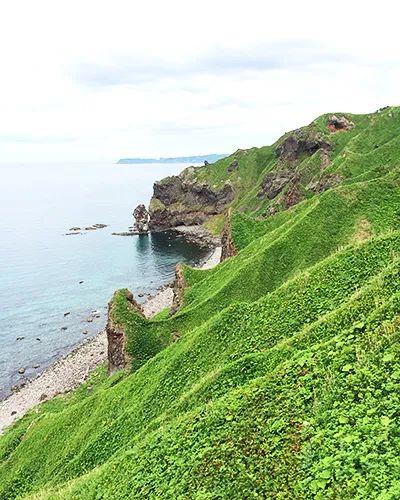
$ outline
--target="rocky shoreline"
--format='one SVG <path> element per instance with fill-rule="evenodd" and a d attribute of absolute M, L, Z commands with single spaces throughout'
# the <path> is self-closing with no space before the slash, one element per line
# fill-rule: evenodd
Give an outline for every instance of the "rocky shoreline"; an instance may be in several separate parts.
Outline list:
<path fill-rule="evenodd" d="M 143 313 L 147 318 L 151 318 L 158 313 L 172 305 L 173 297 L 174 293 L 172 287 L 167 287 L 154 296 L 145 301 L 141 306 Z M 199 264 L 199 269 L 209 269 L 215 266 L 220 262 L 221 254 L 221 248 L 217 246 L 200 266 Z"/>
<path fill-rule="evenodd" d="M 89 339 L 61 358 L 40 374 L 31 380 L 19 390 L 0 402 L 0 434 L 10 424 L 43 401 L 51 399 L 59 394 L 68 392 L 76 388 L 88 378 L 89 372 L 107 361 L 107 336 L 104 329 L 100 333 Z M 148 299 L 141 305 L 144 315 L 149 318 L 172 305 L 173 291 L 171 287 L 166 287 L 156 295 Z M 209 269 L 220 263 L 221 247 L 216 247 L 199 267 L 201 269 Z"/>

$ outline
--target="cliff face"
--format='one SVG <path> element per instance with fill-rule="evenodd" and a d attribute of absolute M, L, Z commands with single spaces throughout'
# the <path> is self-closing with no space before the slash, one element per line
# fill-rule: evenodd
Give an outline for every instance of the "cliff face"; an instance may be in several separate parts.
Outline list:
<path fill-rule="evenodd" d="M 346 166 L 351 150 L 347 151 L 347 145 L 353 141 L 358 148 L 357 136 L 361 129 L 373 126 L 375 118 L 373 114 L 366 117 L 354 115 L 327 115 L 320 117 L 308 125 L 286 134 L 273 145 L 260 148 L 238 149 L 233 155 L 202 167 L 191 167 L 185 170 L 178 176 L 168 177 L 154 184 L 154 191 L 149 210 L 150 218 L 149 229 L 155 231 L 182 226 L 204 225 L 212 227 L 213 231 L 221 233 L 222 225 L 216 216 L 231 208 L 234 213 L 245 212 L 257 217 L 266 217 L 288 209 L 302 201 L 328 190 L 352 175 L 352 170 Z M 372 154 L 377 154 L 375 150 L 380 144 L 367 145 Z M 387 112 L 386 120 L 393 120 L 392 113 Z"/>
<path fill-rule="evenodd" d="M 234 188 L 228 180 L 218 191 L 205 182 L 199 182 L 193 181 L 181 174 L 178 176 L 168 177 L 154 184 L 153 193 L 149 208 L 150 220 L 149 226 L 152 231 L 160 231 L 179 226 L 198 225 L 203 223 L 212 215 L 220 214 L 228 204 L 234 200 Z"/>
<path fill-rule="evenodd" d="M 108 375 L 110 376 L 122 369 L 124 369 L 129 366 L 132 359 L 131 355 L 127 351 L 126 347 L 128 339 L 124 330 L 114 317 L 114 312 L 115 302 L 114 304 L 114 298 L 108 303 L 108 317 L 106 329 L 108 344 Z M 128 306 L 130 310 L 134 310 L 139 316 L 143 317 L 143 315 L 140 307 L 134 299 L 132 293 L 126 290 L 125 295 Z"/>

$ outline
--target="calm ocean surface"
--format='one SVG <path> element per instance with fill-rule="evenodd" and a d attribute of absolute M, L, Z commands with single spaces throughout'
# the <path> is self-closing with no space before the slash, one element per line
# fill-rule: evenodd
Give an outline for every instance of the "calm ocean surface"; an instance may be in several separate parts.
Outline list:
<path fill-rule="evenodd" d="M 167 175 L 178 174 L 187 164 L 113 165 L 109 164 L 73 165 L 16 165 L 0 165 L 0 398 L 8 394 L 11 385 L 23 382 L 24 377 L 30 377 L 41 371 L 58 357 L 78 344 L 87 337 L 81 333 L 88 329 L 90 337 L 105 327 L 107 304 L 116 288 L 128 287 L 134 294 L 145 291 L 155 292 L 156 287 L 173 278 L 175 262 L 182 261 L 195 265 L 205 257 L 205 252 L 179 239 L 170 239 L 166 233 L 131 237 L 112 236 L 111 232 L 127 230 L 133 223 L 132 211 L 140 202 L 147 205 L 152 193 L 153 182 Z M 107 228 L 89 231 L 82 235 L 67 236 L 68 229 L 74 226 L 85 227 L 97 223 L 109 224 Z M 86 321 L 93 311 L 99 311 L 100 317 L 90 323 Z M 25 373 L 22 377 L 17 370 L 25 367 Z M 33 369 L 35 363 L 41 364 L 38 370 Z M 24 337 L 23 341 L 16 341 L 16 337 Z"/>

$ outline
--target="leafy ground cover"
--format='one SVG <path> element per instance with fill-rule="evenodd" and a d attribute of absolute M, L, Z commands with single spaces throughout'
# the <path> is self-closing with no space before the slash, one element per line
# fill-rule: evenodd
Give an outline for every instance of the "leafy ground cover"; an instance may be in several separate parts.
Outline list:
<path fill-rule="evenodd" d="M 103 366 L 78 390 L 44 403 L 21 419 L 0 438 L 0 498 L 63 499 L 169 498 L 174 499 L 288 498 L 303 499 L 395 499 L 400 497 L 400 400 L 398 385 L 400 378 L 400 194 L 397 155 L 397 108 L 390 108 L 380 115 L 346 116 L 356 124 L 350 131 L 330 134 L 334 147 L 329 170 L 340 171 L 344 181 L 321 194 L 306 197 L 298 204 L 271 217 L 257 218 L 260 208 L 250 207 L 252 186 L 276 160 L 271 147 L 240 152 L 217 163 L 226 167 L 239 156 L 238 178 L 242 175 L 241 162 L 247 161 L 249 174 L 232 217 L 233 238 L 240 253 L 211 270 L 202 271 L 184 267 L 184 276 L 188 285 L 182 309 L 172 318 L 163 313 L 147 321 L 128 308 L 124 289 L 114 296 L 113 320 L 128 334 L 128 349 L 133 357 L 131 374 L 118 373 L 108 380 Z M 200 174 L 215 183 L 222 179 L 219 171 L 204 167 Z M 326 136 L 327 115 L 316 120 L 311 126 Z M 315 172 L 311 157 L 303 159 L 302 168 Z"/>

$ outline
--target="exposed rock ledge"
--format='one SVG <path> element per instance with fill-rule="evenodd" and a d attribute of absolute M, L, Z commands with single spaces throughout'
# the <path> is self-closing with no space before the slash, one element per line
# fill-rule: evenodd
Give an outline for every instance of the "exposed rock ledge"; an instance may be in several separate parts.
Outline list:
<path fill-rule="evenodd" d="M 177 263 L 175 271 L 175 281 L 173 291 L 169 286 L 158 294 L 141 305 L 136 302 L 132 293 L 126 290 L 126 299 L 128 304 L 128 308 L 136 311 L 141 317 L 150 318 L 159 312 L 169 307 L 171 315 L 175 314 L 180 307 L 182 307 L 184 299 L 183 295 L 186 285 L 183 275 L 183 267 L 181 263 Z M 113 320 L 113 299 L 109 302 L 108 316 L 108 320 L 106 329 L 108 341 L 108 372 L 110 376 L 117 371 L 129 367 L 132 358 L 126 351 L 127 337 L 124 331 Z M 217 247 L 210 254 L 206 260 L 199 268 L 202 269 L 208 269 L 213 267 L 219 263 L 221 259 L 221 248 Z"/>
<path fill-rule="evenodd" d="M 218 191 L 204 182 L 198 182 L 194 180 L 195 173 L 193 168 L 189 168 L 184 171 L 178 176 L 168 177 L 158 182 L 154 183 L 153 190 L 153 196 L 150 203 L 149 210 L 150 218 L 149 225 L 149 229 L 153 231 L 162 231 L 180 226 L 191 226 L 203 224 L 210 216 L 222 213 L 227 205 L 233 201 L 234 197 L 234 190 L 232 185 L 229 180 Z"/>
<path fill-rule="evenodd" d="M 221 245 L 221 240 L 218 236 L 213 236 L 207 229 L 202 226 L 178 226 L 173 229 L 178 235 L 182 235 L 187 242 L 195 244 L 202 248 L 212 249 L 216 247 Z"/>

